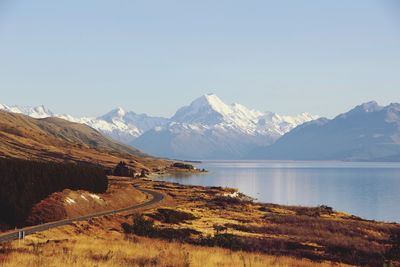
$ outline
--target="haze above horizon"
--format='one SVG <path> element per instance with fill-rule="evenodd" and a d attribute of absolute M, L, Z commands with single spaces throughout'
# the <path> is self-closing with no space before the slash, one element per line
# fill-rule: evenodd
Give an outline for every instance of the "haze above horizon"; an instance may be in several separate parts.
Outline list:
<path fill-rule="evenodd" d="M 43 104 L 51 109 L 77 116 L 96 116 L 119 106 L 140 113 L 170 117 L 176 110 L 201 95 L 212 92 L 228 103 L 236 102 L 261 111 L 271 111 L 283 114 L 296 114 L 304 111 L 330 118 L 361 103 L 374 100 L 383 105 L 393 102 L 400 102 L 400 4 L 394 0 L 376 1 L 282 1 L 275 3 L 268 1 L 237 2 L 227 1 L 204 1 L 200 2 L 168 1 L 141 2 L 137 1 L 52 1 L 2 0 L 0 4 L 0 71 L 1 104 L 34 105 Z"/>

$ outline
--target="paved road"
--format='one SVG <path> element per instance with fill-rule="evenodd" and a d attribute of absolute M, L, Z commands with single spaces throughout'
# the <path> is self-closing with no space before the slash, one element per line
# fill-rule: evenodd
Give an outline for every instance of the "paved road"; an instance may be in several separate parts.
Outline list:
<path fill-rule="evenodd" d="M 128 207 L 120 209 L 96 213 L 91 214 L 71 219 L 67 219 L 59 221 L 44 224 L 25 228 L 19 229 L 15 231 L 0 235 L 0 242 L 4 242 L 8 241 L 21 239 L 24 236 L 39 232 L 45 231 L 52 228 L 68 225 L 80 221 L 84 221 L 88 220 L 92 218 L 115 214 L 127 211 L 131 211 L 143 208 L 146 208 L 164 199 L 164 197 L 162 194 L 155 191 L 135 187 L 139 190 L 150 195 L 152 198 L 148 201 Z"/>

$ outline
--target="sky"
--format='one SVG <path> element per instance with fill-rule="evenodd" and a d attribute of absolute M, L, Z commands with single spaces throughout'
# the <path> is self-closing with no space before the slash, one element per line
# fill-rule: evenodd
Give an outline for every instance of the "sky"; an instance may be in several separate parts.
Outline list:
<path fill-rule="evenodd" d="M 239 103 L 254 109 L 290 115 L 305 111 L 330 118 L 366 101 L 375 100 L 382 104 L 400 101 L 400 2 L 395 0 L 334 0 L 330 1 L 304 0 L 261 1 L 209 0 L 196 1 L 74 0 L 56 1 L 46 0 L 0 0 L 0 104 L 44 105 L 57 113 L 66 113 L 76 116 L 99 116 L 118 106 L 135 112 L 170 117 L 180 107 L 207 93 L 214 93 L 227 103 Z"/>

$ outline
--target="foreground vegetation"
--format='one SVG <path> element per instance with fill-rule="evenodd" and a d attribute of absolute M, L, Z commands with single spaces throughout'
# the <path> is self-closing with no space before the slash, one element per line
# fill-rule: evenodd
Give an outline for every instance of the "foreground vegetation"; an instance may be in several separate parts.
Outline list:
<path fill-rule="evenodd" d="M 315 208 L 256 203 L 231 189 L 227 189 L 216 187 L 184 186 L 177 184 L 158 182 L 146 182 L 144 186 L 161 190 L 169 195 L 175 200 L 176 206 L 168 211 L 160 209 L 145 213 L 144 217 L 134 217 L 131 222 L 123 225 L 125 232 L 156 238 L 168 240 L 178 240 L 182 242 L 204 246 L 215 246 L 228 248 L 232 250 L 253 252 L 277 255 L 288 255 L 299 258 L 306 258 L 317 261 L 325 260 L 356 265 L 381 266 L 386 263 L 396 265 L 400 265 L 400 225 L 364 220 L 358 217 L 335 211 L 331 207 L 321 206 Z"/>
<path fill-rule="evenodd" d="M 146 211 L 109 216 L 58 228 L 29 236 L 25 241 L 16 241 L 0 246 L 0 265 L 9 266 L 194 266 L 334 266 L 340 265 L 371 266 L 400 266 L 400 225 L 365 220 L 351 215 L 334 211 L 331 207 L 323 206 L 311 208 L 257 203 L 232 189 L 216 187 L 185 186 L 177 184 L 144 180 L 132 180 L 121 177 L 109 179 L 113 190 L 107 193 L 109 202 L 118 201 L 123 191 L 134 193 L 124 187 L 135 189 L 132 184 L 162 192 L 166 195 L 163 202 Z"/>
<path fill-rule="evenodd" d="M 85 190 L 97 193 L 102 193 L 106 191 L 108 187 L 108 178 L 105 176 L 103 168 L 87 164 L 44 162 L 29 161 L 17 159 L 8 159 L 0 158 L 0 222 L 12 226 L 19 225 L 23 225 L 32 208 L 35 204 L 49 196 L 51 193 L 62 191 L 67 188 L 73 190 Z"/>
<path fill-rule="evenodd" d="M 207 266 L 219 266 L 223 267 L 242 266 L 262 267 L 267 266 L 333 266 L 328 262 L 315 262 L 305 259 L 299 259 L 283 256 L 272 256 L 259 253 L 236 251 L 215 247 L 201 247 L 175 242 L 170 242 L 130 235 L 125 237 L 121 232 L 108 230 L 104 226 L 110 226 L 115 225 L 116 219 L 111 220 L 107 219 L 95 219 L 91 224 L 87 223 L 81 223 L 73 226 L 69 226 L 28 237 L 25 241 L 16 242 L 0 245 L 0 265 L 10 267 L 29 266 L 33 267 L 60 266 L 105 266 L 109 267 L 118 266 L 168 266 L 181 267 L 196 266 L 200 267 Z"/>

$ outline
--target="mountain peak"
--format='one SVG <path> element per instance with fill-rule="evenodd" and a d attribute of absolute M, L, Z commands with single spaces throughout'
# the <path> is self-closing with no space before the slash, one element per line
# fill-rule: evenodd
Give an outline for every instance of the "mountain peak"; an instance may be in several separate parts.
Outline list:
<path fill-rule="evenodd" d="M 108 121 L 111 121 L 116 118 L 120 118 L 119 119 L 123 118 L 126 114 L 125 110 L 123 108 L 119 107 L 117 107 L 104 115 L 98 118 Z"/>
<path fill-rule="evenodd" d="M 116 114 L 119 114 L 117 115 L 121 117 L 124 116 L 126 114 L 125 110 L 121 107 L 117 107 L 115 110 Z"/>
<path fill-rule="evenodd" d="M 192 102 L 190 106 L 195 107 L 202 107 L 207 106 L 218 112 L 223 114 L 230 113 L 231 111 L 228 105 L 223 102 L 216 94 L 207 94 L 198 98 Z"/>
<path fill-rule="evenodd" d="M 231 107 L 224 103 L 217 95 L 213 94 L 206 94 L 192 101 L 190 105 L 179 109 L 176 113 L 171 119 L 176 122 L 195 123 L 215 124 L 220 123 L 225 115 L 232 113 Z"/>
<path fill-rule="evenodd" d="M 349 115 L 354 114 L 365 113 L 369 113 L 379 111 L 383 109 L 385 107 L 379 106 L 379 104 L 375 101 L 369 101 L 357 106 L 348 112 L 343 114 L 339 115 L 339 117 L 346 117 Z"/>
<path fill-rule="evenodd" d="M 360 107 L 366 112 L 373 112 L 381 109 L 383 107 L 379 106 L 379 104 L 375 101 L 370 101 L 365 103 L 364 103 L 359 106 Z"/>

